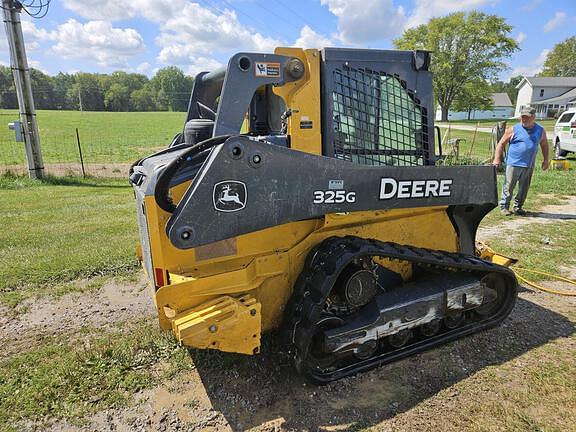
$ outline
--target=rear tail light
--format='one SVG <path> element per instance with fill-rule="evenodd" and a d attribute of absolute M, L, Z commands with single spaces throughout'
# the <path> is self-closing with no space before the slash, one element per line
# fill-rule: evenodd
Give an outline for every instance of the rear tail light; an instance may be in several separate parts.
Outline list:
<path fill-rule="evenodd" d="M 576 128 L 576 122 L 572 122 L 570 125 L 571 128 Z"/>
<path fill-rule="evenodd" d="M 161 268 L 155 268 L 156 285 L 157 287 L 161 287 L 165 285 L 165 277 L 164 270 Z"/>

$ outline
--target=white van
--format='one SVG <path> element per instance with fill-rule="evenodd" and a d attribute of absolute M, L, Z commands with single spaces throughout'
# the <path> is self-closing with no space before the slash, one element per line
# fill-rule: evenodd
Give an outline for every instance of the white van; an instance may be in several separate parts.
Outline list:
<path fill-rule="evenodd" d="M 576 152 L 576 109 L 570 109 L 560 115 L 555 125 L 554 134 L 554 157 L 557 158 L 566 156 L 568 152 Z"/>

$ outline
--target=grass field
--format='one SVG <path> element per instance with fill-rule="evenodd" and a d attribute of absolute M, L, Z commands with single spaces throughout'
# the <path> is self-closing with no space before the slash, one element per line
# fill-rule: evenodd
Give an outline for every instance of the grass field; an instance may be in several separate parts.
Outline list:
<path fill-rule="evenodd" d="M 43 293 L 61 293 L 75 288 L 67 282 L 82 278 L 122 273 L 132 270 L 136 267 L 135 250 L 137 243 L 137 227 L 131 190 L 126 181 L 117 180 L 70 178 L 48 178 L 42 181 L 36 181 L 21 177 L 1 176 L 0 181 L 0 218 L 2 222 L 0 233 L 0 301 L 14 306 L 27 297 Z"/>
<path fill-rule="evenodd" d="M 44 163 L 78 163 L 79 156 L 75 129 L 78 127 L 85 163 L 130 163 L 137 159 L 169 144 L 174 135 L 182 130 L 186 114 L 182 112 L 143 112 L 133 113 L 59 111 L 41 110 L 37 112 Z M 14 132 L 3 126 L 0 130 L 0 165 L 25 164 L 25 157 L 23 143 L 15 143 Z M 0 121 L 5 124 L 18 118 L 17 110 L 0 110 Z"/>

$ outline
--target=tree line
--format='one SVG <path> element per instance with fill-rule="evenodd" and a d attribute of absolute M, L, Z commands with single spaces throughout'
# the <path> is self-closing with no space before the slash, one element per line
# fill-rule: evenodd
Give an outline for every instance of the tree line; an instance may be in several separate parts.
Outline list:
<path fill-rule="evenodd" d="M 50 76 L 32 67 L 30 72 L 36 109 L 103 111 L 186 111 L 193 83 L 193 78 L 184 74 L 181 69 L 172 66 L 159 69 L 151 79 L 141 74 L 118 71 L 108 74 L 78 72 L 73 74 L 59 73 L 54 76 Z M 0 108 L 11 109 L 18 108 L 17 96 L 10 67 L 0 66 Z"/>

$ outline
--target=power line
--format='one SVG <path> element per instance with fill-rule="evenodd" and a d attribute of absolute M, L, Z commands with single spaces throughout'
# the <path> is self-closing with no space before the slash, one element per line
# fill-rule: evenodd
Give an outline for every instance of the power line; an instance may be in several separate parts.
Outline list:
<path fill-rule="evenodd" d="M 47 14 L 50 6 L 51 0 L 44 0 L 46 1 L 38 0 L 33 0 L 21 1 L 15 0 L 14 2 L 15 6 L 20 5 L 25 12 L 31 17 L 36 19 L 40 19 L 44 18 Z"/>
<path fill-rule="evenodd" d="M 307 19 L 303 17 L 293 9 L 284 2 L 280 0 L 277 0 L 278 4 L 279 3 L 287 10 L 302 21 L 302 22 L 314 31 L 314 26 L 309 23 Z M 322 28 L 322 30 L 328 37 L 330 33 L 327 28 Z"/>

